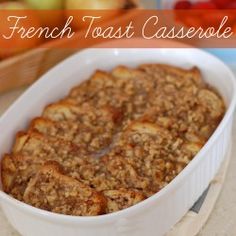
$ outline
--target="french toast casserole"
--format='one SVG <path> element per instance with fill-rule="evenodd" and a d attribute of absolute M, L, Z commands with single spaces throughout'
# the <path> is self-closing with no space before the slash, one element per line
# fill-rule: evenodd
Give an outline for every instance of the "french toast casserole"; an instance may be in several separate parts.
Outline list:
<path fill-rule="evenodd" d="M 225 112 L 225 106 L 223 100 L 216 90 L 204 82 L 200 70 L 195 67 L 188 70 L 161 64 L 144 64 L 134 69 L 119 65 L 110 72 L 96 71 L 90 78 L 71 90 L 67 96 L 45 108 L 41 116 L 32 120 L 27 131 L 19 132 L 16 137 L 11 153 L 4 155 L 1 164 L 1 174 L 3 190 L 11 196 L 32 206 L 56 213 L 78 216 L 95 216 L 115 212 L 132 206 L 155 194 L 169 183 L 186 167 L 207 141 L 219 124 Z"/>

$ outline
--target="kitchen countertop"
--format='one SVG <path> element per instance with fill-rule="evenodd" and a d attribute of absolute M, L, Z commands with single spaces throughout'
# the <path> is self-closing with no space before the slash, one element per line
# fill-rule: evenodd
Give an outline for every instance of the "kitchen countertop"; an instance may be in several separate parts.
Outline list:
<path fill-rule="evenodd" d="M 232 155 L 227 176 L 221 193 L 213 211 L 207 223 L 199 234 L 198 236 L 232 236 L 236 235 L 236 226 L 235 222 L 236 216 L 236 186 L 235 182 L 236 178 L 236 159 L 234 153 L 236 153 L 236 146 L 233 145 Z M 2 114 L 12 103 L 25 89 L 20 89 L 0 96 L 0 114 Z M 19 236 L 19 234 L 10 226 L 0 208 L 0 236 Z M 236 143 L 236 124 L 233 131 L 233 143 Z M 232 69 L 236 72 L 236 66 L 232 66 Z"/>

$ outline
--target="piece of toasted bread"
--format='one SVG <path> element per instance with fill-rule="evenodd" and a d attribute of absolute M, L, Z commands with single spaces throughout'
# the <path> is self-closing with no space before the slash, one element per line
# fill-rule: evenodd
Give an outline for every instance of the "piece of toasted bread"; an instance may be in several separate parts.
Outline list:
<path fill-rule="evenodd" d="M 138 146 L 143 149 L 143 146 L 148 145 L 155 144 L 157 149 L 157 144 L 164 144 L 167 140 L 171 140 L 172 136 L 170 132 L 165 128 L 158 125 L 154 123 L 144 122 L 138 121 L 134 121 L 129 124 L 124 130 L 122 134 L 115 144 L 115 150 L 117 149 L 116 148 L 120 149 L 125 149 L 129 151 L 129 149 L 135 148 Z M 134 153 L 133 156 L 135 156 Z"/>
<path fill-rule="evenodd" d="M 20 155 L 6 154 L 2 160 L 1 171 L 3 188 L 5 192 L 9 193 L 13 196 L 19 200 L 22 200 L 23 194 L 28 183 L 31 177 L 33 177 L 37 171 L 39 167 L 43 164 L 43 160 L 39 159 L 34 160 L 34 159 L 29 156 Z"/>
<path fill-rule="evenodd" d="M 79 117 L 78 116 L 80 109 L 79 107 L 63 102 L 59 102 L 47 106 L 44 111 L 43 113 L 43 117 L 54 121 L 69 120 L 75 120 Z"/>
<path fill-rule="evenodd" d="M 111 73 L 113 77 L 115 77 L 117 81 L 119 81 L 120 85 L 121 83 L 125 93 L 129 94 L 132 92 L 134 97 L 135 96 L 141 96 L 139 95 L 145 96 L 147 92 L 148 93 L 149 93 L 155 89 L 156 85 L 156 81 L 151 78 L 148 74 L 139 69 L 127 68 L 129 67 L 121 66 L 117 66 L 119 67 L 114 68 Z"/>
<path fill-rule="evenodd" d="M 68 121 L 53 122 L 45 118 L 37 118 L 31 123 L 30 130 L 39 132 L 47 136 L 52 136 L 62 140 L 68 141 L 74 144 L 79 148 L 84 150 L 85 153 L 89 154 L 93 154 L 99 152 L 107 147 L 111 144 L 114 133 L 117 130 L 114 124 L 109 125 L 102 127 L 99 125 L 91 124 L 87 125 Z"/>
<path fill-rule="evenodd" d="M 134 162 L 138 163 L 137 162 L 137 160 L 131 158 L 130 161 L 127 156 L 123 155 L 112 155 L 110 154 L 101 158 L 103 165 L 105 165 L 107 170 L 110 174 L 112 176 L 116 179 L 120 181 L 120 183 L 119 187 L 122 188 L 129 188 L 140 189 L 144 191 L 148 189 L 150 186 L 150 180 L 149 180 L 143 176 L 142 176 L 138 173 L 138 169 Z"/>
<path fill-rule="evenodd" d="M 199 91 L 198 96 L 199 101 L 201 105 L 206 107 L 207 108 L 209 113 L 208 113 L 213 119 L 217 119 L 222 118 L 223 115 L 225 111 L 225 107 L 224 103 L 220 97 L 215 93 L 211 91 L 208 89 L 203 89 Z"/>
<path fill-rule="evenodd" d="M 69 96 L 69 97 L 78 99 L 78 103 L 82 103 L 87 101 L 92 98 L 95 94 L 95 92 L 101 89 L 104 89 L 108 87 L 113 87 L 115 83 L 115 81 L 113 77 L 107 72 L 99 70 L 98 70 L 91 76 L 90 80 L 87 81 L 76 87 L 75 87 L 70 91 Z"/>
<path fill-rule="evenodd" d="M 190 69 L 184 69 L 177 67 L 164 64 L 144 64 L 139 66 L 139 70 L 140 69 L 144 71 L 154 78 L 161 80 L 163 79 L 166 81 L 174 83 L 178 86 L 178 83 L 184 84 L 188 80 L 201 87 L 205 84 L 202 78 L 202 76 L 200 70 L 196 67 L 194 67 Z M 183 79 L 182 82 L 184 83 L 181 83 L 181 79 Z"/>
<path fill-rule="evenodd" d="M 56 122 L 53 121 L 49 119 L 41 117 L 36 117 L 38 118 L 33 119 L 31 123 L 30 122 L 29 131 L 42 133 L 43 134 L 48 134 L 52 128 L 56 125 Z"/>
<path fill-rule="evenodd" d="M 106 213 L 112 213 L 117 211 L 122 210 L 137 204 L 145 199 L 145 195 L 135 190 L 129 189 L 120 189 L 118 190 L 111 190 L 103 191 L 104 196 L 107 198 L 107 204 Z"/>
<path fill-rule="evenodd" d="M 50 162 L 45 164 L 38 172 L 34 178 L 32 178 L 27 187 L 24 194 L 24 201 L 29 204 L 36 207 L 53 212 L 67 215 L 84 216 L 94 216 L 99 215 L 105 213 L 106 205 L 106 201 L 105 197 L 101 194 L 91 189 L 91 188 L 76 180 L 63 174 L 60 167 L 57 163 Z"/>
<path fill-rule="evenodd" d="M 133 79 L 144 76 L 145 77 L 146 75 L 141 71 L 137 69 L 129 68 L 125 66 L 118 66 L 114 68 L 111 73 L 114 77 L 118 79 L 122 79 L 126 81 L 130 79 Z"/>
<path fill-rule="evenodd" d="M 58 103 L 52 104 L 46 107 L 46 108 L 43 113 L 43 117 L 49 119 L 53 121 L 68 121 L 66 120 L 75 121 L 84 124 L 88 123 L 89 124 L 93 124 L 96 122 L 110 122 L 119 123 L 122 119 L 122 111 L 113 107 L 108 106 L 97 109 L 93 106 L 87 103 L 82 106 L 79 107 L 75 105 L 69 104 L 64 102 L 60 102 Z"/>
<path fill-rule="evenodd" d="M 21 151 L 26 143 L 28 142 L 28 139 L 29 137 L 26 132 L 21 131 L 17 133 L 16 136 L 15 142 L 13 146 L 13 153 L 17 153 Z"/>
<path fill-rule="evenodd" d="M 48 147 L 42 150 L 37 147 L 38 152 L 32 152 L 31 147 L 26 144 L 21 152 L 9 155 L 10 154 L 5 155 L 2 161 L 1 170 L 3 189 L 8 193 L 21 201 L 25 189 L 31 177 L 33 177 L 41 166 L 45 163 L 49 161 L 57 161 L 63 166 L 66 173 L 76 179 L 80 180 L 89 185 L 99 187 L 103 190 L 103 188 L 107 189 L 106 185 L 110 183 L 108 180 L 105 186 L 103 182 L 103 174 L 96 174 L 98 167 L 97 159 L 80 157 L 68 152 L 68 156 L 66 150 L 64 154 L 62 149 L 67 147 L 61 146 L 61 151 L 55 151 L 52 146 L 52 150 L 49 143 L 46 138 L 44 141 L 49 145 Z M 32 139 L 30 142 L 34 142 Z"/>
<path fill-rule="evenodd" d="M 110 107 L 103 108 L 99 109 L 95 109 L 87 104 L 79 108 L 78 106 L 70 105 L 63 103 L 59 103 L 48 106 L 45 110 L 42 118 L 39 118 L 33 121 L 31 125 L 31 129 L 36 130 L 47 135 L 52 135 L 64 140 L 69 141 L 75 144 L 89 153 L 98 152 L 108 147 L 112 142 L 114 135 L 120 127 L 120 125 L 123 119 L 123 115 L 121 111 L 117 109 Z"/>
<path fill-rule="evenodd" d="M 46 138 L 41 134 L 38 132 L 25 132 L 19 131 L 21 132 L 17 133 L 15 142 L 13 146 L 13 154 L 24 153 L 29 154 L 39 151 L 40 147 L 42 143 Z"/>
<path fill-rule="evenodd" d="M 91 104 L 95 107 L 99 107 L 107 105 L 116 107 L 121 108 L 126 112 L 129 119 L 131 119 L 135 113 L 140 113 L 145 110 L 147 105 L 146 101 L 149 93 L 154 89 L 154 80 L 150 80 L 143 71 L 129 68 L 122 66 L 118 66 L 109 74 L 105 72 L 101 71 L 97 71 L 92 77 L 88 86 L 89 87 L 85 89 L 88 94 L 94 94 L 90 98 L 85 101 L 90 104 Z M 81 86 L 71 91 L 70 95 L 63 101 L 65 101 L 71 104 L 80 104 L 78 101 L 84 100 L 80 97 L 84 97 L 83 93 L 78 91 L 84 86 Z"/>
<path fill-rule="evenodd" d="M 119 71 L 123 69 L 129 71 L 128 68 L 122 67 L 117 67 L 117 69 L 114 69 L 114 77 L 112 73 L 109 73 L 101 71 L 97 71 L 90 79 L 88 83 L 86 89 L 83 85 L 72 90 L 68 97 L 63 101 L 73 104 L 81 104 L 84 102 L 91 104 L 95 107 L 99 107 L 108 105 L 119 108 L 123 108 L 127 111 L 127 103 L 131 104 L 131 100 L 133 100 L 136 93 L 140 95 L 145 93 L 142 92 L 152 89 L 152 85 L 143 78 L 144 74 L 138 76 L 137 78 L 137 74 L 133 76 L 129 79 L 125 77 L 122 73 L 119 76 Z M 143 79 L 137 79 L 141 77 Z M 83 98 L 86 97 L 86 99 Z"/>
<path fill-rule="evenodd" d="M 65 101 L 71 104 L 77 105 L 81 105 L 82 104 L 87 103 L 91 104 L 96 107 L 100 107 L 106 105 L 111 105 L 116 107 L 121 107 L 122 104 L 119 106 L 119 103 L 122 103 L 122 101 L 126 100 L 127 102 L 127 99 L 123 92 L 116 82 L 115 78 L 109 73 L 102 71 L 97 70 L 94 74 L 93 74 L 89 80 L 76 87 L 72 89 L 68 96 L 62 101 Z"/>
<path fill-rule="evenodd" d="M 46 136 L 37 132 L 29 132 L 22 135 L 18 136 L 15 143 L 13 150 L 14 150 L 13 155 L 19 155 L 28 156 L 34 159 L 41 159 L 45 161 L 52 160 L 56 160 L 60 163 L 64 163 L 65 167 L 69 167 L 74 165 L 76 166 L 80 163 L 85 163 L 87 159 L 86 152 L 82 149 L 80 149 L 76 146 L 69 142 L 50 136 L 46 137 Z M 24 145 L 22 140 L 22 139 L 24 140 Z"/>
<path fill-rule="evenodd" d="M 107 156 L 102 158 L 108 170 L 114 177 L 122 181 L 122 186 L 126 188 L 133 188 L 141 190 L 148 196 L 149 196 L 158 191 L 170 181 L 174 178 L 175 175 L 179 173 L 180 167 L 183 169 L 184 164 L 180 159 L 182 153 L 179 151 L 183 142 L 181 139 L 177 140 L 173 138 L 170 132 L 163 127 L 155 124 L 144 122 L 139 122 L 137 121 L 130 124 L 124 131 L 112 150 Z"/>
<path fill-rule="evenodd" d="M 79 148 L 71 143 L 53 136 L 46 136 L 37 132 L 31 131 L 23 135 L 18 136 L 14 149 L 15 151 L 13 156 L 17 156 L 30 157 L 31 163 L 37 165 L 41 165 L 48 161 L 56 161 L 63 166 L 65 171 L 68 175 L 72 176 L 77 179 L 82 180 L 87 183 L 93 185 L 93 178 L 92 178 L 95 174 L 97 169 L 99 169 L 98 159 L 87 155 L 87 149 Z M 22 139 L 25 140 L 24 145 L 18 146 L 18 143 L 22 144 L 23 142 L 18 139 Z M 102 185 L 102 183 L 99 183 L 99 178 L 97 175 L 97 184 Z M 22 163 L 18 163 L 17 165 L 20 166 L 25 164 L 23 160 Z M 24 173 L 21 175 L 26 176 Z"/>
<path fill-rule="evenodd" d="M 130 124 L 126 131 L 129 132 L 133 132 L 142 133 L 140 134 L 146 133 L 152 135 L 164 135 L 168 136 L 169 134 L 169 132 L 164 128 L 158 125 L 153 123 L 143 122 L 138 122 L 134 121 L 134 122 Z"/>
<path fill-rule="evenodd" d="M 13 182 L 14 180 L 15 173 L 17 168 L 12 160 L 11 156 L 7 154 L 3 156 L 1 163 L 1 174 L 3 190 L 8 193 L 9 193 L 10 190 Z"/>

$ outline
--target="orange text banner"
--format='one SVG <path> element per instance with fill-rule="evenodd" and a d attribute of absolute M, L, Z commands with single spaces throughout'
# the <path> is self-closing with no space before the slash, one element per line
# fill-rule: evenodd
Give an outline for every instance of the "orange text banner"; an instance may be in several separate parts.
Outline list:
<path fill-rule="evenodd" d="M 154 42 L 163 39 L 181 42 L 193 47 L 206 48 L 232 48 L 236 47 L 236 10 L 151 10 L 134 9 L 130 10 L 96 10 L 52 11 L 14 10 L 0 10 L 0 47 L 6 54 L 10 51 L 24 50 L 35 47 L 70 48 L 104 47 L 103 42 L 116 41 L 110 44 L 113 47 L 149 47 L 158 47 L 158 44 Z M 119 43 L 125 39 L 131 42 L 127 44 Z M 178 47 L 184 44 L 170 44 L 174 47 Z M 141 38 L 145 41 L 133 40 L 136 38 Z M 109 43 L 105 43 L 105 47 L 109 47 Z"/>

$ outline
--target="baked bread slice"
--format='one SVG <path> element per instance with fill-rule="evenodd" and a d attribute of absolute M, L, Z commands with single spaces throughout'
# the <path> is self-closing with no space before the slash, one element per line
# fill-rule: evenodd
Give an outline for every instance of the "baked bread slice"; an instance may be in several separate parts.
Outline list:
<path fill-rule="evenodd" d="M 82 104 L 82 103 L 86 102 L 96 96 L 96 92 L 102 89 L 105 89 L 110 87 L 114 87 L 115 82 L 113 77 L 107 72 L 99 70 L 97 70 L 91 77 L 90 79 L 77 86 L 73 88 L 72 89 L 69 94 L 69 97 L 73 98 L 77 100 L 78 104 Z"/>
<path fill-rule="evenodd" d="M 123 110 L 127 115 L 127 119 L 131 119 L 135 113 L 141 113 L 146 107 L 146 99 L 150 91 L 154 89 L 153 80 L 148 80 L 147 76 L 140 70 L 131 69 L 121 66 L 114 69 L 110 74 L 106 72 L 101 71 L 97 71 L 91 78 L 87 84 L 86 89 L 83 85 L 73 89 L 68 96 L 64 101 L 73 104 L 81 104 L 81 99 L 83 101 L 84 93 L 88 94 L 92 94 L 89 99 L 87 97 L 86 102 L 96 107 L 107 106 L 107 105 L 112 106 L 123 109 Z"/>
<path fill-rule="evenodd" d="M 212 91 L 208 89 L 203 89 L 199 91 L 198 96 L 199 101 L 201 105 L 201 106 L 206 107 L 207 110 L 209 115 L 211 116 L 211 118 L 218 121 L 221 120 L 225 111 L 225 107 L 224 103 L 217 93 Z"/>
<path fill-rule="evenodd" d="M 14 147 L 13 151 L 13 155 L 28 156 L 32 158 L 34 162 L 44 163 L 48 161 L 56 161 L 63 166 L 65 171 L 76 178 L 80 179 L 80 168 L 83 166 L 91 165 L 95 159 L 91 158 L 88 158 L 85 151 L 69 142 L 50 136 L 47 137 L 42 134 L 35 132 L 29 132 L 27 133 L 18 135 Z"/>
<path fill-rule="evenodd" d="M 188 87 L 191 89 L 181 89 L 180 91 L 176 89 L 171 90 L 170 94 L 164 89 L 158 93 L 152 95 L 151 104 L 152 102 L 152 108 L 146 110 L 143 116 L 140 117 L 140 120 L 158 124 L 167 128 L 170 130 L 172 135 L 176 137 L 181 137 L 191 142 L 195 142 L 204 143 L 208 140 L 216 128 L 223 116 L 225 112 L 225 108 L 223 100 L 215 93 L 213 91 L 206 88 L 202 89 L 196 89 L 196 87 Z"/>
<path fill-rule="evenodd" d="M 112 154 L 108 154 L 108 155 L 101 158 L 101 160 L 107 171 L 108 171 L 109 175 L 116 179 L 120 181 L 120 183 L 115 187 L 118 188 L 125 188 L 129 189 L 130 188 L 138 190 L 147 191 L 149 191 L 150 186 L 151 182 L 148 178 L 142 176 L 138 173 L 138 169 L 134 162 L 136 161 L 131 157 L 130 160 L 127 156 L 120 154 L 121 155 Z"/>
<path fill-rule="evenodd" d="M 65 167 L 65 169 L 71 170 L 71 168 L 76 168 L 86 164 L 96 162 L 97 159 L 91 157 L 86 154 L 86 151 L 71 143 L 53 136 L 46 136 L 40 133 L 36 132 L 29 131 L 28 133 L 21 133 L 17 136 L 15 144 L 13 150 L 13 154 L 15 155 L 19 154 L 29 156 L 34 159 L 39 158 L 46 161 L 51 160 L 56 160 Z"/>
<path fill-rule="evenodd" d="M 149 76 L 141 70 L 136 69 L 132 69 L 124 66 L 118 66 L 111 71 L 111 73 L 99 70 L 95 72 L 87 83 L 84 83 L 80 86 L 73 88 L 68 96 L 72 98 L 77 98 L 84 97 L 82 94 L 86 92 L 91 92 L 86 94 L 91 97 L 82 101 L 84 102 L 89 100 L 98 95 L 98 92 L 102 90 L 105 92 L 109 90 L 109 89 L 113 89 L 113 91 L 118 90 L 123 90 L 123 93 L 129 96 L 134 93 L 136 88 L 136 93 L 138 87 L 140 90 L 142 85 L 142 90 L 146 89 L 146 91 L 152 87 L 151 81 Z M 147 86 L 148 87 L 144 87 L 144 85 Z"/>
<path fill-rule="evenodd" d="M 96 107 L 110 106 L 118 108 L 123 108 L 124 104 L 130 102 L 130 97 L 124 91 L 124 89 L 120 83 L 109 73 L 102 71 L 98 70 L 92 75 L 90 79 L 77 87 L 73 88 L 67 97 L 63 100 L 71 104 L 80 105 L 84 103 L 88 103 Z"/>
<path fill-rule="evenodd" d="M 52 163 L 46 163 L 38 172 L 35 177 L 31 179 L 26 189 L 23 197 L 25 202 L 35 207 L 39 208 L 56 213 L 68 215 L 81 216 L 93 216 L 100 215 L 105 213 L 107 203 L 105 198 L 102 194 L 97 192 L 79 181 L 67 176 L 63 174 L 59 165 L 51 162 Z"/>
<path fill-rule="evenodd" d="M 104 121 L 103 125 L 98 121 L 95 123 L 86 124 L 77 122 L 69 121 L 59 121 L 55 122 L 46 118 L 37 118 L 32 121 L 30 126 L 30 130 L 39 132 L 44 135 L 56 137 L 63 140 L 68 141 L 74 144 L 81 149 L 82 149 L 89 154 L 95 154 L 100 152 L 108 147 L 112 143 L 113 137 L 118 130 L 119 126 L 112 121 L 107 121 L 106 126 Z"/>
<path fill-rule="evenodd" d="M 129 68 L 125 66 L 118 66 L 111 71 L 111 74 L 120 84 L 123 83 L 123 87 L 126 89 L 127 93 L 131 91 L 136 94 L 147 93 L 155 89 L 155 82 L 148 74 L 143 71 L 139 69 Z"/>
<path fill-rule="evenodd" d="M 31 178 L 35 176 L 40 167 L 49 161 L 55 161 L 60 162 L 64 169 L 64 172 L 69 176 L 82 182 L 95 189 L 102 190 L 110 189 L 117 185 L 118 181 L 104 173 L 100 171 L 101 168 L 99 164 L 97 159 L 87 158 L 85 159 L 77 157 L 70 157 L 63 159 L 49 154 L 48 156 L 41 153 L 41 156 L 28 155 L 25 153 L 18 153 L 16 154 L 9 154 L 5 155 L 2 161 L 1 168 L 2 182 L 4 191 L 10 194 L 19 200 L 22 200 L 23 194 L 28 183 Z"/>
<path fill-rule="evenodd" d="M 82 148 L 89 153 L 100 152 L 104 149 L 108 147 L 112 142 L 113 137 L 120 128 L 121 123 L 123 118 L 122 112 L 118 109 L 110 107 L 106 107 L 98 109 L 96 109 L 90 105 L 85 104 L 81 107 L 65 103 L 60 102 L 51 105 L 46 108 L 43 114 L 43 118 L 35 120 L 30 127 L 33 129 L 44 131 L 44 134 L 49 135 L 56 136 L 62 139 L 75 143 L 77 146 Z M 54 122 L 46 122 L 46 118 Z"/>
<path fill-rule="evenodd" d="M 49 119 L 53 121 L 71 121 L 75 122 L 89 126 L 97 126 L 102 127 L 106 124 L 112 123 L 115 127 L 115 125 L 119 125 L 122 120 L 122 111 L 113 107 L 109 106 L 105 106 L 99 109 L 94 108 L 94 107 L 89 104 L 86 103 L 79 107 L 80 106 L 70 104 L 65 102 L 58 102 L 47 106 L 43 113 L 43 117 Z"/>
<path fill-rule="evenodd" d="M 122 210 L 137 204 L 138 203 L 144 200 L 145 200 L 145 196 L 142 193 L 135 190 L 129 189 L 120 189 L 118 190 L 111 190 L 103 191 L 104 196 L 107 198 L 107 204 L 106 213 L 111 213 Z"/>
<path fill-rule="evenodd" d="M 124 131 L 111 152 L 107 156 L 102 158 L 102 160 L 107 168 L 111 175 L 120 180 L 124 188 L 131 188 L 144 191 L 143 192 L 147 197 L 158 191 L 170 182 L 173 178 L 179 174 L 198 152 L 202 146 L 200 143 L 194 143 L 183 139 L 172 136 L 170 132 L 165 128 L 153 123 L 135 121 L 128 127 Z"/>
<path fill-rule="evenodd" d="M 51 157 L 66 159 L 71 157 L 75 157 L 79 155 L 79 153 L 82 158 L 83 156 L 83 150 L 80 149 L 76 146 L 69 142 L 59 139 L 56 137 L 50 137 L 52 136 L 47 137 L 42 134 L 38 132 L 33 132 L 31 131 L 27 132 L 19 132 L 17 135 L 15 143 L 13 147 L 13 154 L 23 154 L 35 157 L 43 158 L 44 156 Z"/>
<path fill-rule="evenodd" d="M 99 161 L 99 158 L 93 157 L 83 153 L 83 149 L 77 147 L 70 143 L 52 136 L 46 136 L 40 133 L 29 131 L 31 132 L 18 134 L 14 147 L 14 151 L 12 155 L 7 155 L 6 161 L 3 160 L 4 166 L 12 166 L 6 163 L 13 163 L 14 165 L 13 171 L 10 172 L 10 177 L 6 167 L 2 172 L 3 177 L 9 179 L 16 185 L 22 185 L 22 189 L 28 181 L 36 172 L 40 166 L 49 161 L 56 161 L 63 167 L 66 174 L 76 179 L 85 183 L 94 188 L 101 190 L 105 190 L 115 186 L 118 181 L 111 177 L 104 169 Z M 10 191 L 9 185 L 6 179 L 5 190 Z M 26 167 L 27 165 L 29 171 L 22 172 Z M 20 191 L 16 194 L 13 194 L 21 196 L 22 191 Z M 24 179 L 24 185 L 21 179 L 22 176 Z"/>
<path fill-rule="evenodd" d="M 160 116 L 167 120 L 172 120 L 172 124 L 168 127 L 171 129 L 171 134 L 177 137 L 180 136 L 190 142 L 199 143 L 205 143 L 215 130 L 225 111 L 224 103 L 218 94 L 203 81 L 201 73 L 199 69 L 195 67 L 191 69 L 183 69 L 161 64 L 147 64 L 139 66 L 139 68 L 147 73 L 159 82 L 156 91 L 151 94 L 149 99 L 151 110 L 156 110 L 156 115 L 149 115 L 145 118 L 149 116 L 148 121 L 156 119 L 154 121 L 159 123 Z M 148 113 L 149 111 L 144 112 Z"/>
<path fill-rule="evenodd" d="M 162 82 L 162 81 L 174 84 L 176 87 L 180 88 L 180 87 L 189 85 L 191 83 L 196 85 L 200 87 L 205 86 L 200 70 L 196 67 L 194 67 L 190 69 L 184 69 L 170 65 L 162 64 L 144 64 L 139 66 L 139 69 L 143 71 L 153 78 L 157 80 L 159 81 L 157 82 Z"/>
<path fill-rule="evenodd" d="M 106 157 L 102 159 L 110 172 L 118 178 L 124 181 L 121 183 L 127 188 L 131 188 L 143 191 L 146 196 L 149 196 L 160 189 L 164 184 L 165 168 L 162 168 L 156 160 L 160 159 L 164 159 L 164 166 L 168 159 L 166 148 L 173 141 L 169 131 L 155 124 L 135 121 L 126 128 L 114 147 L 114 149 Z M 150 176 L 154 176 L 154 178 L 150 178 Z M 159 176 L 162 174 L 163 178 Z"/>
<path fill-rule="evenodd" d="M 2 180 L 3 190 L 6 192 L 10 194 L 14 197 L 19 200 L 23 200 L 23 195 L 29 181 L 35 174 L 44 162 L 43 160 L 39 159 L 34 160 L 32 157 L 24 155 L 13 155 L 7 154 L 2 158 L 1 169 Z"/>
<path fill-rule="evenodd" d="M 3 189 L 5 192 L 9 193 L 13 182 L 14 180 L 14 176 L 16 171 L 16 167 L 11 158 L 11 156 L 6 154 L 7 155 L 4 155 L 1 161 L 1 177 Z"/>
<path fill-rule="evenodd" d="M 71 175 L 75 172 L 77 177 L 79 178 L 77 171 L 80 165 L 87 164 L 86 157 L 77 153 L 78 149 L 69 143 L 64 141 L 53 138 L 46 137 L 40 133 L 34 132 L 30 132 L 26 133 L 20 132 L 17 136 L 13 149 L 13 153 L 5 155 L 2 161 L 2 172 L 3 186 L 4 190 L 20 200 L 22 199 L 22 195 L 27 184 L 31 177 L 37 172 L 41 165 L 48 161 L 55 160 L 61 163 L 64 167 L 66 171 L 70 171 Z"/>

